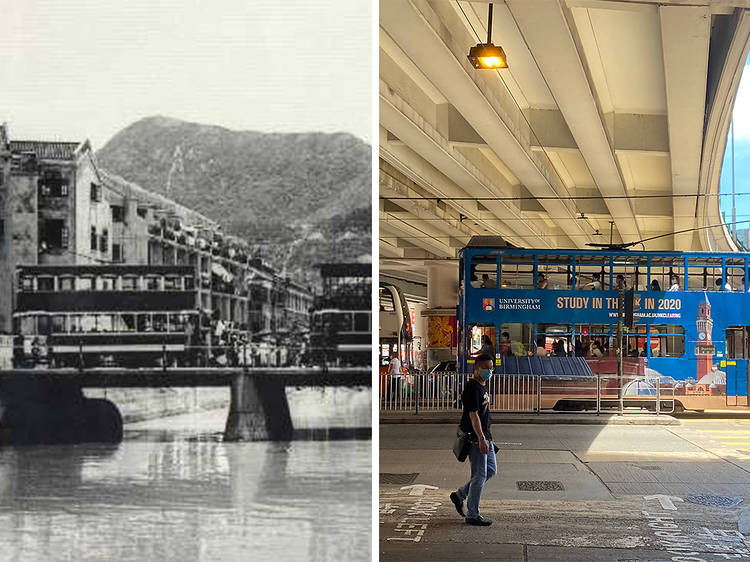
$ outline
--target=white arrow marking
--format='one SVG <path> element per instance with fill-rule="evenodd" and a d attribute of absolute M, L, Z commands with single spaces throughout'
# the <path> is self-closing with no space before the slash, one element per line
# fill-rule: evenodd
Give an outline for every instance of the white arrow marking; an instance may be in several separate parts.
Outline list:
<path fill-rule="evenodd" d="M 644 500 L 658 500 L 663 510 L 677 510 L 677 508 L 674 504 L 673 501 L 683 502 L 683 499 L 678 497 L 659 494 L 656 495 L 644 496 Z"/>
<path fill-rule="evenodd" d="M 438 487 L 428 485 L 418 484 L 406 486 L 399 488 L 402 490 L 410 490 L 409 495 L 414 496 L 423 496 L 426 489 L 427 490 L 437 490 Z"/>

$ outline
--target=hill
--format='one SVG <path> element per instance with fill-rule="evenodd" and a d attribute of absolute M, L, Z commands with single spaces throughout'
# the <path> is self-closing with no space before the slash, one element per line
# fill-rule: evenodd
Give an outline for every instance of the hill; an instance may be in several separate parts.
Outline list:
<path fill-rule="evenodd" d="M 308 278 L 310 264 L 322 262 L 352 260 L 371 251 L 371 146 L 347 133 L 264 133 L 252 131 L 234 131 L 222 127 L 193 123 L 157 116 L 142 119 L 123 129 L 97 152 L 97 160 L 102 167 L 150 190 L 165 195 L 218 221 L 228 233 L 238 235 L 259 246 L 264 259 L 300 279 Z"/>

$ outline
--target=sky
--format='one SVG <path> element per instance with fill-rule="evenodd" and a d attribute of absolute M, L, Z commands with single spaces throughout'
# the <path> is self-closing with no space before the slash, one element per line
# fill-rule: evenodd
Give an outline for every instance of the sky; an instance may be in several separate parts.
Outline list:
<path fill-rule="evenodd" d="M 750 55 L 746 62 L 740 82 L 733 112 L 734 140 L 734 173 L 735 193 L 750 193 Z M 731 222 L 731 212 L 732 200 L 730 196 L 732 189 L 732 175 L 731 162 L 732 146 L 730 133 L 726 147 L 720 182 L 720 191 L 721 195 L 720 208 L 724 213 L 726 222 Z M 750 220 L 750 195 L 735 197 L 736 215 L 736 221 Z M 740 229 L 750 228 L 750 222 L 736 225 Z"/>
<path fill-rule="evenodd" d="M 88 137 L 96 150 L 105 144 L 116 132 L 144 116 L 161 115 L 234 129 L 270 132 L 346 131 L 371 143 L 371 0 L 102 0 L 0 0 L 0 121 L 7 121 L 12 139 L 78 141 Z"/>

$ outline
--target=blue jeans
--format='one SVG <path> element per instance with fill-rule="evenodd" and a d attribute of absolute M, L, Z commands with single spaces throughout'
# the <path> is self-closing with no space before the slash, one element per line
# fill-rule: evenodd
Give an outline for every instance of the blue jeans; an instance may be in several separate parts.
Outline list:
<path fill-rule="evenodd" d="M 479 504 L 483 487 L 487 480 L 493 476 L 497 471 L 496 457 L 492 442 L 488 440 L 488 454 L 481 453 L 478 443 L 472 445 L 469 454 L 469 458 L 471 466 L 471 478 L 466 484 L 457 490 L 457 495 L 462 502 L 467 500 L 467 517 L 475 518 L 480 516 L 479 509 Z"/>

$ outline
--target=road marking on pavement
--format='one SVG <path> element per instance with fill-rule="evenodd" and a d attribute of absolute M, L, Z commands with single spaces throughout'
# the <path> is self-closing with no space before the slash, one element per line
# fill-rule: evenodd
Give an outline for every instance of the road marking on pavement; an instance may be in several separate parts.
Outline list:
<path fill-rule="evenodd" d="M 404 486 L 399 489 L 404 490 L 410 490 L 409 493 L 410 496 L 423 496 L 426 489 L 427 490 L 437 490 L 438 488 L 434 486 L 427 485 L 421 484 L 416 484 L 414 485 Z"/>
<path fill-rule="evenodd" d="M 677 510 L 677 508 L 673 503 L 674 501 L 681 502 L 685 501 L 683 499 L 675 496 L 671 496 L 660 494 L 644 496 L 644 500 L 656 500 L 661 504 L 662 509 L 673 510 Z"/>
<path fill-rule="evenodd" d="M 422 484 L 415 484 L 402 487 L 401 490 L 409 490 L 408 497 L 417 496 L 416 501 L 406 509 L 406 513 L 398 521 L 392 531 L 393 535 L 385 538 L 386 541 L 401 541 L 420 542 L 424 535 L 431 517 L 436 514 L 438 508 L 443 502 L 429 501 L 424 492 L 429 492 L 440 489 L 438 487 Z M 380 505 L 380 515 L 393 515 L 400 507 L 393 502 Z"/>

